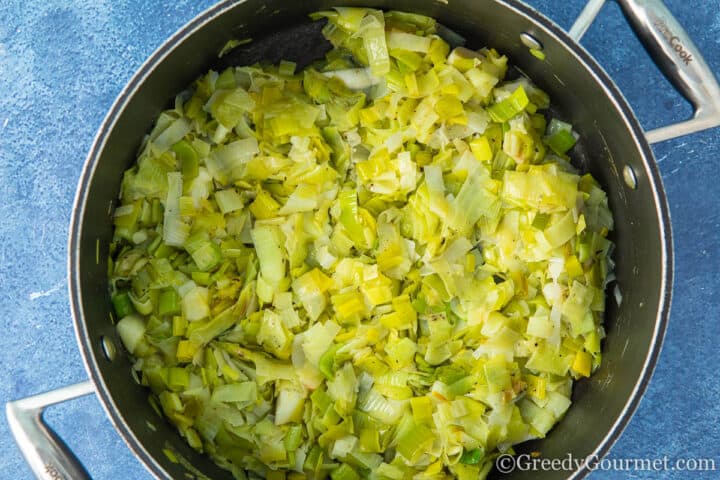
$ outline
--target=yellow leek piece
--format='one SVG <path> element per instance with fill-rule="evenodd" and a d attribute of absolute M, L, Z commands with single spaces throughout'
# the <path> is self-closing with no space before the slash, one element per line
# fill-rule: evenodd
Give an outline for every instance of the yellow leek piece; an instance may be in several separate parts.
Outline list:
<path fill-rule="evenodd" d="M 591 355 L 586 352 L 582 351 L 578 351 L 576 354 L 571 368 L 580 375 L 585 377 L 589 377 L 591 373 L 592 369 L 592 359 Z"/>
<path fill-rule="evenodd" d="M 483 135 L 470 141 L 470 147 L 473 154 L 478 161 L 488 161 L 492 160 L 493 156 L 493 152 L 487 137 Z"/>

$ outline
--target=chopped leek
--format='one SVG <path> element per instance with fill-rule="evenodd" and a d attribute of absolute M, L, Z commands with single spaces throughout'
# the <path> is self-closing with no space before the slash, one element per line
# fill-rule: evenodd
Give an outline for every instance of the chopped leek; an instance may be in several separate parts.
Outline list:
<path fill-rule="evenodd" d="M 522 86 L 519 86 L 512 94 L 507 97 L 488 107 L 488 112 L 493 120 L 500 123 L 506 122 L 520 113 L 528 106 L 529 100 Z"/>
<path fill-rule="evenodd" d="M 475 51 L 457 44 L 463 39 L 424 15 L 359 8 L 337 8 L 312 15 L 328 19 L 322 32 L 335 48 L 323 59 L 298 72 L 294 62 L 236 67 L 206 74 L 176 98 L 175 107 L 161 114 L 140 152 L 137 163 L 124 174 L 120 204 L 112 216 L 115 230 L 110 267 L 111 301 L 119 322 L 115 326 L 141 382 L 152 389 L 151 402 L 173 423 L 192 448 L 206 453 L 238 479 L 330 478 L 334 480 L 429 478 L 483 479 L 497 455 L 515 443 L 545 436 L 569 409 L 572 381 L 591 376 L 600 366 L 605 284 L 613 278 L 609 232 L 614 227 L 607 196 L 590 174 L 580 175 L 567 157 L 579 137 L 570 124 L 548 116 L 549 97 L 525 77 L 506 82 L 507 58 L 490 48 Z"/>

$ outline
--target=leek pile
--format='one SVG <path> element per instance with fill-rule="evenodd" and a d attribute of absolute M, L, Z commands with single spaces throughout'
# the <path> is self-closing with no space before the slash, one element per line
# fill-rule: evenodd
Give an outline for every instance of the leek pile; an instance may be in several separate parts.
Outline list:
<path fill-rule="evenodd" d="M 205 452 L 239 479 L 484 479 L 497 455 L 520 442 L 545 436 L 568 409 L 573 380 L 590 376 L 600 363 L 605 284 L 611 279 L 611 242 L 606 238 L 613 225 L 605 193 L 589 174 L 579 175 L 566 156 L 577 140 L 570 124 L 543 116 L 550 98 L 525 78 L 504 82 L 508 59 L 492 49 L 453 48 L 438 36 L 434 19 L 414 14 L 339 7 L 313 16 L 329 21 L 322 32 L 335 48 L 321 61 L 298 73 L 290 61 L 274 66 L 244 66 L 206 74 L 176 98 L 174 108 L 161 114 L 138 155 L 137 164 L 124 174 L 109 271 L 118 333 L 132 357 L 139 380 L 152 390 L 151 402 L 196 450 Z"/>

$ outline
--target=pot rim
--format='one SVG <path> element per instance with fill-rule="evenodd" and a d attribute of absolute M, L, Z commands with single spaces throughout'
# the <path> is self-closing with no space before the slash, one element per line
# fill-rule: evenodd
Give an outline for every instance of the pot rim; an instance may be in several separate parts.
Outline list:
<path fill-rule="evenodd" d="M 171 478 L 160 463 L 146 450 L 122 417 L 99 370 L 98 361 L 93 352 L 93 340 L 89 338 L 83 313 L 80 277 L 80 249 L 82 224 L 90 183 L 104 150 L 107 139 L 127 105 L 156 67 L 180 44 L 186 41 L 190 36 L 221 15 L 247 0 L 224 0 L 202 12 L 174 33 L 147 58 L 117 96 L 96 134 L 82 169 L 73 205 L 68 242 L 68 281 L 71 312 L 73 316 L 76 338 L 86 369 L 108 418 L 133 453 L 156 478 Z M 624 431 L 638 406 L 651 378 L 661 351 L 670 313 L 673 277 L 673 244 L 668 203 L 654 155 L 644 132 L 627 100 L 611 78 L 583 46 L 569 36 L 567 32 L 539 11 L 517 0 L 493 0 L 534 24 L 567 48 L 573 60 L 581 64 L 603 88 L 606 97 L 619 112 L 641 155 L 651 189 L 659 222 L 661 250 L 661 293 L 648 353 L 636 384 L 616 420 L 591 455 L 602 459 Z M 568 479 L 582 479 L 592 471 L 585 463 L 581 468 L 569 474 Z"/>

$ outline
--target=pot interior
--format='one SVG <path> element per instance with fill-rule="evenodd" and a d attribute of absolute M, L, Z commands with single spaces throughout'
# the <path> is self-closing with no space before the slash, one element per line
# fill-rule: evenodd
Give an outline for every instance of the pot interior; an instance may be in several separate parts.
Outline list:
<path fill-rule="evenodd" d="M 614 259 L 622 303 L 618 305 L 609 286 L 605 324 L 607 332 L 602 367 L 592 378 L 575 382 L 572 408 L 546 439 L 521 445 L 518 451 L 540 451 L 545 458 L 584 457 L 600 449 L 604 453 L 627 421 L 646 383 L 659 348 L 668 307 L 670 276 L 670 237 L 662 187 L 647 144 L 637 137 L 643 134 L 622 96 L 583 49 L 571 45 L 562 32 L 528 8 L 514 1 L 456 0 L 444 3 L 434 0 L 346 0 L 341 4 L 413 11 L 431 16 L 465 37 L 470 48 L 494 47 L 549 94 L 560 119 L 571 122 L 582 138 L 571 154 L 576 165 L 595 176 L 608 194 L 617 227 L 610 237 L 616 244 Z M 248 57 L 268 55 L 283 45 L 287 56 L 299 60 L 312 51 L 301 39 L 309 31 L 307 13 L 331 7 L 335 2 L 320 0 L 289 2 L 281 0 L 248 0 L 219 4 L 181 30 L 144 65 L 112 109 L 91 152 L 80 186 L 70 244 L 70 277 L 73 288 L 72 301 L 80 346 L 106 409 L 122 436 L 145 464 L 159 477 L 185 478 L 187 467 L 168 460 L 162 449 L 169 448 L 192 465 L 193 478 L 231 478 L 231 474 L 218 468 L 209 458 L 193 451 L 168 423 L 157 415 L 148 402 L 148 390 L 131 380 L 129 358 L 123 349 L 114 361 L 107 360 L 102 353 L 101 338 L 106 335 L 121 345 L 108 314 L 111 307 L 108 291 L 106 258 L 112 235 L 111 211 L 115 205 L 123 172 L 135 161 L 136 151 L 159 113 L 170 105 L 175 95 L 217 62 L 217 54 L 228 39 L 254 39 Z M 518 36 L 529 31 L 544 45 L 545 62 L 533 57 Z M 563 478 L 570 472 L 516 472 L 516 478 Z M 623 182 L 622 171 L 628 165 L 637 177 L 637 189 L 631 189 Z M 273 33 L 306 24 L 282 36 Z M 98 244 L 100 262 L 95 261 Z"/>

